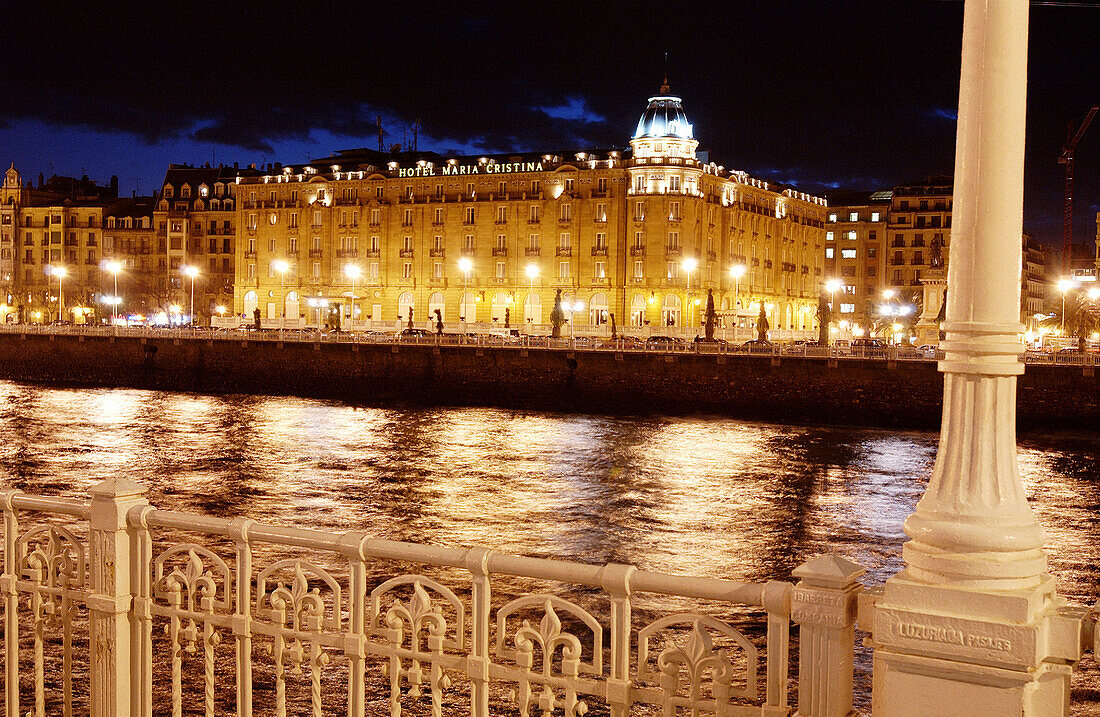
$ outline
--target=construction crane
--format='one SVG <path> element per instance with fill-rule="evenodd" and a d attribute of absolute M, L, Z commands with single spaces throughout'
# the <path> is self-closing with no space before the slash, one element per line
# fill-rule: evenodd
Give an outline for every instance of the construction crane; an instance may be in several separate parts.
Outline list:
<path fill-rule="evenodd" d="M 1062 260 L 1065 277 L 1070 275 L 1072 268 L 1072 216 L 1073 192 L 1074 151 L 1094 117 L 1100 109 L 1100 105 L 1093 105 L 1075 133 L 1071 125 L 1067 134 L 1068 139 L 1057 162 L 1065 166 L 1065 188 L 1064 203 Z"/>

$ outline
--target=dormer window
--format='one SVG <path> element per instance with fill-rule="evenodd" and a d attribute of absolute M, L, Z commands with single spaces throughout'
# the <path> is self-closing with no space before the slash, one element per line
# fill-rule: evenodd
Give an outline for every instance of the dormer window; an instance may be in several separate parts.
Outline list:
<path fill-rule="evenodd" d="M 662 142 L 658 142 L 654 143 L 654 151 L 658 153 L 663 152 L 664 150 L 664 146 Z"/>
<path fill-rule="evenodd" d="M 209 190 L 207 186 L 204 184 L 199 186 L 199 193 L 200 197 L 204 197 L 208 196 Z"/>
<path fill-rule="evenodd" d="M 163 195 L 166 198 L 171 198 L 174 196 L 173 187 L 169 185 L 165 185 Z"/>
<path fill-rule="evenodd" d="M 215 186 L 215 195 L 221 197 L 224 193 L 225 189 L 225 185 L 221 183 L 217 183 Z"/>
<path fill-rule="evenodd" d="M 189 185 L 184 184 L 181 190 L 181 198 L 189 198 L 191 193 Z"/>

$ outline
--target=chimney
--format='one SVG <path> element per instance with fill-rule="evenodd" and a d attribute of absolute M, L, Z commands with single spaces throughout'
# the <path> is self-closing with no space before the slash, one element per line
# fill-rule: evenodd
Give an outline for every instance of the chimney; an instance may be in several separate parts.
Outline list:
<path fill-rule="evenodd" d="M 110 180 L 110 184 L 111 196 L 116 197 L 118 196 L 118 187 L 119 183 L 117 175 L 112 175 Z"/>

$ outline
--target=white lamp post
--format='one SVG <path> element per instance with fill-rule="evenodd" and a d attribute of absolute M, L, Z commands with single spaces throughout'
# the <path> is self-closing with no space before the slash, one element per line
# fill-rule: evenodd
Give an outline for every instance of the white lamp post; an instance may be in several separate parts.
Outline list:
<path fill-rule="evenodd" d="M 56 266 L 52 268 L 52 273 L 58 276 L 59 282 L 59 308 L 58 319 L 63 320 L 64 311 L 63 292 L 63 279 L 67 273 L 67 269 L 63 266 Z"/>
<path fill-rule="evenodd" d="M 1065 323 L 1065 299 L 1068 292 L 1077 286 L 1077 282 L 1066 278 L 1059 280 L 1057 285 L 1062 294 L 1061 328 L 1061 333 L 1064 337 Z"/>
<path fill-rule="evenodd" d="M 466 256 L 459 259 L 458 265 L 464 276 L 464 289 L 461 302 L 460 311 L 461 315 L 460 320 L 467 323 L 469 319 L 465 316 L 466 312 L 466 304 L 468 289 L 468 281 L 469 273 L 472 268 L 472 260 Z"/>
<path fill-rule="evenodd" d="M 105 264 L 105 269 L 113 275 L 114 294 L 113 295 L 112 325 L 116 324 L 118 319 L 117 310 L 119 299 L 117 284 L 117 280 L 118 274 L 121 270 L 122 266 L 120 262 L 116 261 L 110 261 Z"/>
<path fill-rule="evenodd" d="M 282 303 L 280 331 L 285 324 L 286 315 L 285 298 L 285 273 L 289 268 L 289 264 L 284 260 L 277 260 L 272 263 L 273 269 L 280 274 L 281 294 L 281 305 Z"/>
<path fill-rule="evenodd" d="M 530 281 L 530 290 L 528 300 L 528 302 L 533 310 L 534 283 L 535 279 L 539 272 L 538 265 L 532 262 L 525 267 L 525 272 Z"/>
<path fill-rule="evenodd" d="M 688 257 L 683 260 L 681 264 L 686 273 L 686 295 L 688 307 L 688 319 L 687 323 L 690 328 L 694 328 L 693 319 L 691 295 L 690 290 L 691 274 L 697 268 L 698 264 L 697 260 L 693 257 Z"/>
<path fill-rule="evenodd" d="M 744 264 L 738 264 L 730 267 L 730 273 L 735 282 L 735 296 L 733 305 L 734 313 L 734 328 L 733 339 L 736 343 L 739 318 L 739 312 L 738 308 L 739 296 L 739 284 L 741 279 L 746 272 L 746 268 Z"/>
<path fill-rule="evenodd" d="M 190 291 L 190 323 L 192 327 L 195 323 L 194 310 L 194 291 L 195 279 L 199 273 L 197 266 L 189 265 L 182 268 L 182 273 L 190 278 L 191 282 Z"/>
<path fill-rule="evenodd" d="M 354 312 L 355 306 L 355 281 L 361 274 L 361 270 L 357 265 L 349 263 L 345 265 L 343 269 L 344 273 L 350 280 L 350 290 L 351 296 L 349 302 L 349 330 L 353 330 L 355 318 Z"/>

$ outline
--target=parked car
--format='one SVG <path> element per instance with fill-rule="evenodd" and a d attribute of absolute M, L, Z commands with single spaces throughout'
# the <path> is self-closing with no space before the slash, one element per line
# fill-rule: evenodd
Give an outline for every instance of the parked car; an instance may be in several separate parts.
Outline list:
<path fill-rule="evenodd" d="M 751 352 L 772 353 L 776 350 L 776 345 L 767 340 L 753 339 L 742 343 L 740 347 L 743 350 Z"/>
<path fill-rule="evenodd" d="M 675 350 L 686 345 L 685 341 L 677 337 L 658 335 L 647 338 L 645 344 L 647 348 L 654 349 Z"/>
<path fill-rule="evenodd" d="M 787 345 L 784 352 L 791 354 L 797 354 L 801 355 L 805 353 L 807 349 L 817 348 L 821 347 L 819 341 L 815 340 L 796 340 Z"/>
<path fill-rule="evenodd" d="M 636 349 L 640 349 L 645 347 L 645 341 L 637 337 L 631 336 L 619 336 L 613 339 L 607 339 L 600 344 L 600 348 L 625 350 Z"/>
<path fill-rule="evenodd" d="M 849 348 L 852 355 L 856 356 L 881 357 L 886 355 L 887 345 L 881 339 L 867 338 L 856 338 L 851 341 Z"/>
<path fill-rule="evenodd" d="M 416 328 L 403 328 L 399 334 L 402 339 L 420 339 L 433 337 L 435 335 L 426 329 Z"/>

